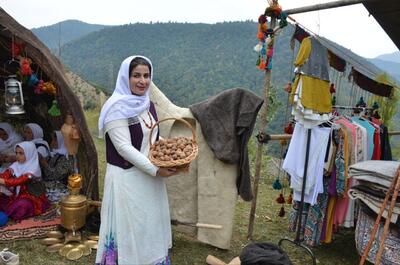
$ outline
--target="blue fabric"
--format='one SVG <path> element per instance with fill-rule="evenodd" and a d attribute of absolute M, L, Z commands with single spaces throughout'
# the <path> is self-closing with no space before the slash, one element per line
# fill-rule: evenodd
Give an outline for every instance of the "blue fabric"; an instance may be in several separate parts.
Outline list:
<path fill-rule="evenodd" d="M 8 217 L 4 212 L 0 211 L 0 227 L 4 226 L 8 221 Z"/>
<path fill-rule="evenodd" d="M 374 147 L 374 137 L 375 127 L 368 122 L 368 121 L 355 117 L 353 117 L 352 120 L 353 121 L 363 127 L 367 130 L 368 151 L 368 158 L 371 159 L 372 159 Z"/>

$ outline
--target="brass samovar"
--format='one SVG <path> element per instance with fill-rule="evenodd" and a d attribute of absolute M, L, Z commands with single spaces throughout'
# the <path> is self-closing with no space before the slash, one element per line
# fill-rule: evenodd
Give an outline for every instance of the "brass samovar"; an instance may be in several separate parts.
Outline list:
<path fill-rule="evenodd" d="M 72 239 L 79 240 L 80 235 L 76 233 L 84 226 L 86 222 L 86 215 L 94 210 L 94 206 L 98 207 L 102 204 L 100 202 L 88 200 L 86 196 L 79 194 L 82 187 L 82 182 L 83 178 L 82 175 L 76 173 L 69 176 L 68 179 L 68 187 L 70 194 L 66 196 L 62 199 L 60 203 L 61 219 L 61 225 L 69 231 L 72 232 Z M 68 239 L 66 236 L 66 241 Z"/>

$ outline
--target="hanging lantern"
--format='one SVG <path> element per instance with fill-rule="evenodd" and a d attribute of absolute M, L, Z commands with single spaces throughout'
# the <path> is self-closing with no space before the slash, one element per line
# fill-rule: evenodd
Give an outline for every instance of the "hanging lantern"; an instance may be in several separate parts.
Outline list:
<path fill-rule="evenodd" d="M 16 79 L 16 75 L 10 75 L 5 83 L 5 97 L 6 113 L 9 114 L 24 114 L 25 112 L 23 106 L 24 106 L 24 102 L 21 83 Z"/>

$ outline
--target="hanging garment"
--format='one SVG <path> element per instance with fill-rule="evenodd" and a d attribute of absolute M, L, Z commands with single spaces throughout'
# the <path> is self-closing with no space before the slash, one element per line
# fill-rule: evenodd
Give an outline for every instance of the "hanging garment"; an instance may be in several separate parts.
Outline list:
<path fill-rule="evenodd" d="M 318 194 L 323 192 L 323 176 L 324 160 L 331 128 L 324 128 L 316 127 L 309 129 L 304 128 L 302 124 L 296 123 L 293 135 L 282 167 L 291 177 L 291 187 L 294 192 L 294 200 L 300 201 L 303 183 L 303 179 L 307 141 L 307 136 L 308 130 L 311 130 L 311 134 L 309 146 L 309 155 L 306 180 L 305 193 L 305 197 L 304 201 L 313 205 L 316 203 Z"/>
<path fill-rule="evenodd" d="M 302 42 L 294 64 L 298 69 L 296 77 L 292 87 L 291 96 L 291 101 L 294 106 L 293 111 L 299 117 L 304 114 L 313 120 L 318 120 L 329 119 L 329 115 L 332 109 L 330 89 L 329 86 L 329 69 L 328 54 L 326 48 L 319 43 L 314 37 L 304 38 Z"/>

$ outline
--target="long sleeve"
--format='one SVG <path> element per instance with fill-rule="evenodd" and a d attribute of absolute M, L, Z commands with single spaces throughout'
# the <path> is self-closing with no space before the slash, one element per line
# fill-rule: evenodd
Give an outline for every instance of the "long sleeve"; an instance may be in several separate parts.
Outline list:
<path fill-rule="evenodd" d="M 25 174 L 17 178 L 13 178 L 12 176 L 12 172 L 11 170 L 7 170 L 2 174 L 0 176 L 4 179 L 5 183 L 5 186 L 9 187 L 18 186 L 19 186 L 28 182 L 31 181 L 32 178 L 30 174 Z"/>
<path fill-rule="evenodd" d="M 152 176 L 156 176 L 158 169 L 159 168 L 152 164 L 149 159 L 133 146 L 132 146 L 129 128 L 126 126 L 121 127 L 113 128 L 107 131 L 108 134 L 114 146 L 119 154 L 127 161 L 131 163 L 136 167 L 143 171 Z"/>
<path fill-rule="evenodd" d="M 302 66 L 309 57 L 311 52 L 311 40 L 308 38 L 306 38 L 302 40 L 296 59 L 294 63 L 295 66 Z"/>

